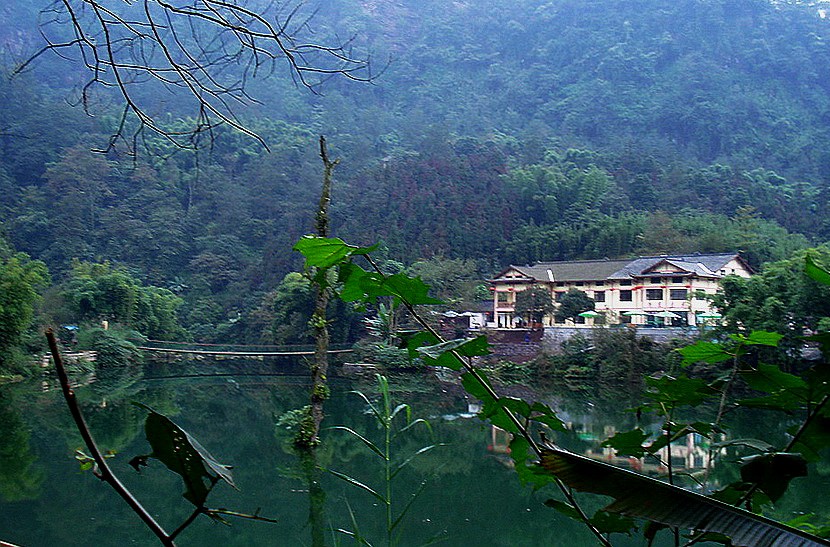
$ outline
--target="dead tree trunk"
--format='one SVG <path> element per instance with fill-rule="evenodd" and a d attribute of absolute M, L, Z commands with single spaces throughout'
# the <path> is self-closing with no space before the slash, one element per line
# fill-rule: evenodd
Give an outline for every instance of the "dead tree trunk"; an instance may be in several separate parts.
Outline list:
<path fill-rule="evenodd" d="M 323 405 L 329 394 L 327 382 L 329 338 L 327 315 L 327 308 L 330 294 L 329 289 L 320 283 L 315 283 L 316 296 L 314 313 L 312 317 L 312 322 L 316 344 L 314 359 L 312 366 L 311 414 L 312 426 L 311 436 L 305 435 L 313 446 L 319 442 L 319 435 L 320 425 L 324 417 Z M 320 156 L 324 166 L 323 183 L 319 205 L 316 215 L 316 227 L 317 235 L 321 237 L 328 237 L 329 227 L 329 209 L 331 198 L 332 173 L 340 160 L 330 160 L 327 151 L 325 138 L 320 136 Z"/>

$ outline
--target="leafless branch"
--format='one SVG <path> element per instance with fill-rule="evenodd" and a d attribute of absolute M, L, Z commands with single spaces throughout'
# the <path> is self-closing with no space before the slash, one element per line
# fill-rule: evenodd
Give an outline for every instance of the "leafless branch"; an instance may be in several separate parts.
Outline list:
<path fill-rule="evenodd" d="M 371 58 L 353 55 L 351 39 L 328 44 L 301 41 L 301 36 L 310 32 L 310 22 L 316 12 L 307 10 L 301 1 L 269 2 L 260 10 L 247 0 L 55 0 L 41 12 L 39 29 L 46 45 L 19 65 L 15 73 L 29 70 L 37 59 L 48 52 L 82 63 L 90 74 L 80 87 L 78 102 L 90 116 L 95 109 L 95 93 L 100 90 L 114 90 L 124 107 L 116 128 L 102 151 L 107 152 L 123 142 L 134 153 L 134 143 L 144 138 L 145 131 L 157 134 L 177 148 L 196 149 L 201 134 L 209 133 L 218 126 L 227 125 L 250 136 L 267 148 L 266 143 L 237 117 L 236 108 L 257 102 L 247 91 L 249 79 L 271 75 L 283 63 L 296 83 L 315 93 L 324 81 L 335 76 L 362 82 L 371 82 L 377 75 L 372 73 Z M 149 97 L 157 97 L 160 90 L 192 97 L 198 113 L 189 131 L 172 131 L 156 118 Z"/>

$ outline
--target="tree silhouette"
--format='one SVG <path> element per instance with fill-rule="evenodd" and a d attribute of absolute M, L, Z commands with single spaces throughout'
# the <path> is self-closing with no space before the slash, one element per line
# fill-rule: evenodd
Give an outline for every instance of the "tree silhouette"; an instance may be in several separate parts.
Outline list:
<path fill-rule="evenodd" d="M 25 72 L 42 53 L 53 52 L 66 59 L 82 62 L 90 74 L 81 87 L 78 103 L 90 114 L 95 107 L 96 91 L 114 90 L 123 102 L 120 119 L 104 151 L 109 151 L 121 141 L 132 153 L 148 129 L 180 148 L 197 148 L 203 142 L 212 140 L 213 129 L 220 125 L 228 125 L 254 138 L 267 148 L 266 143 L 240 120 L 235 108 L 257 102 L 247 91 L 251 78 L 270 76 L 282 64 L 287 67 L 295 83 L 314 91 L 329 77 L 339 76 L 358 81 L 370 81 L 374 78 L 369 56 L 361 57 L 352 53 L 352 39 L 326 44 L 302 41 L 316 12 L 306 10 L 300 1 L 251 3 L 243 0 L 141 0 L 129 2 L 110 0 L 56 0 L 40 12 L 40 30 L 46 44 L 18 67 L 14 73 Z M 156 119 L 151 102 L 163 92 L 181 92 L 197 110 L 190 128 L 171 129 Z"/>

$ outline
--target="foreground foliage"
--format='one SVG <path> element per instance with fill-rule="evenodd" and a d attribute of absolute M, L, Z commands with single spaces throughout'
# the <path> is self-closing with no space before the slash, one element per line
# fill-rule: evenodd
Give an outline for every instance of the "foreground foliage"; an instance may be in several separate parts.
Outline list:
<path fill-rule="evenodd" d="M 668 481 L 655 485 L 652 479 L 614 469 L 597 473 L 591 461 L 548 444 L 547 438 L 567 429 L 552 409 L 545 405 L 498 395 L 485 374 L 472 365 L 472 358 L 489 353 L 486 337 L 445 341 L 421 318 L 416 306 L 437 303 L 422 280 L 397 274 L 385 275 L 371 259 L 372 248 L 355 247 L 337 239 L 306 236 L 295 247 L 318 272 L 317 281 L 333 288 L 346 301 L 368 303 L 379 297 L 391 297 L 394 306 L 404 306 L 425 329 L 407 339 L 406 348 L 432 365 L 463 371 L 462 384 L 469 394 L 483 401 L 482 418 L 513 434 L 510 452 L 521 480 L 536 487 L 556 483 L 564 500 L 551 500 L 550 506 L 583 522 L 603 545 L 609 545 L 608 534 L 630 532 L 640 527 L 635 520 L 608 517 L 617 513 L 646 519 L 658 525 L 643 529 L 652 537 L 660 527 L 671 527 L 678 542 L 681 530 L 689 530 L 688 541 L 710 540 L 733 545 L 827 545 L 820 538 L 754 514 L 779 498 L 791 479 L 806 474 L 808 459 L 816 460 L 827 446 L 826 425 L 830 395 L 822 363 L 799 377 L 753 359 L 755 347 L 775 347 L 782 336 L 761 331 L 733 335 L 721 341 L 704 341 L 682 350 L 685 365 L 697 362 L 732 364 L 725 375 L 712 382 L 681 375 L 649 378 L 647 398 L 637 412 L 653 412 L 663 419 L 662 431 L 655 437 L 640 430 L 618 434 L 606 441 L 617 453 L 657 459 L 668 471 Z M 711 444 L 709 465 L 725 449 L 748 450 L 741 466 L 742 480 L 718 491 L 712 499 L 679 488 L 672 468 L 671 447 L 691 435 L 699 435 L 716 444 L 725 430 L 725 412 L 736 407 L 761 408 L 788 413 L 797 412 L 801 419 L 790 428 L 791 440 L 786 446 L 776 447 L 763 440 L 728 440 L 718 445 Z M 570 488 L 613 496 L 617 501 L 591 517 L 586 514 Z M 715 416 L 709 421 L 682 422 L 681 408 L 699 406 L 709 400 L 715 402 Z M 629 497 L 632 491 L 650 492 L 669 503 L 662 512 L 649 509 L 648 497 Z M 740 379 L 761 395 L 732 402 L 731 395 Z M 830 284 L 830 274 L 809 261 L 807 272 L 817 282 Z M 365 259 L 371 267 L 369 271 L 356 264 L 358 257 Z M 819 338 L 825 352 L 830 345 L 826 338 Z M 700 486 L 707 492 L 708 471 Z M 757 543 L 759 537 L 771 538 L 769 543 Z M 704 517 L 694 508 L 706 507 Z M 337 282 L 328 273 L 336 270 Z M 690 498 L 698 501 L 671 503 Z"/>

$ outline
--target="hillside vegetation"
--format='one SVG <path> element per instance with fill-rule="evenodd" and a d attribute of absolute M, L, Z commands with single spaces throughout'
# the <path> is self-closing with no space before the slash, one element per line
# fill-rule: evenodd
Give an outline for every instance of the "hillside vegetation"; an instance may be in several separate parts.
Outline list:
<path fill-rule="evenodd" d="M 262 103 L 241 112 L 245 120 L 269 144 L 270 152 L 243 135 L 220 128 L 211 146 L 197 152 L 175 150 L 159 138 L 149 138 L 136 159 L 117 149 L 104 156 L 89 150 L 106 142 L 116 124 L 115 105 L 104 93 L 89 116 L 70 104 L 83 69 L 58 56 L 43 56 L 31 71 L 0 83 L 0 214 L 3 234 L 14 249 L 46 263 L 55 283 L 69 283 L 78 263 L 108 261 L 143 284 L 166 288 L 182 300 L 178 315 L 191 336 L 203 340 L 272 341 L 274 332 L 263 318 L 286 274 L 300 267 L 290 245 L 311 227 L 321 174 L 315 139 L 324 133 L 342 163 L 336 171 L 332 232 L 357 243 L 381 242 L 383 257 L 407 266 L 421 259 L 469 259 L 475 277 L 484 278 L 509 263 L 653 253 L 742 250 L 754 266 L 789 257 L 796 250 L 830 238 L 830 78 L 830 23 L 809 3 L 754 0 L 612 1 L 575 0 L 498 2 L 494 0 L 367 2 L 348 0 L 319 10 L 312 39 L 356 33 L 355 45 L 389 66 L 372 85 L 332 79 L 315 95 L 280 74 L 253 82 L 252 92 Z M 36 19 L 38 3 L 15 0 L 0 8 L 5 69 L 39 47 Z M 149 97 L 162 123 L 175 130 L 193 115 L 174 94 Z"/>

